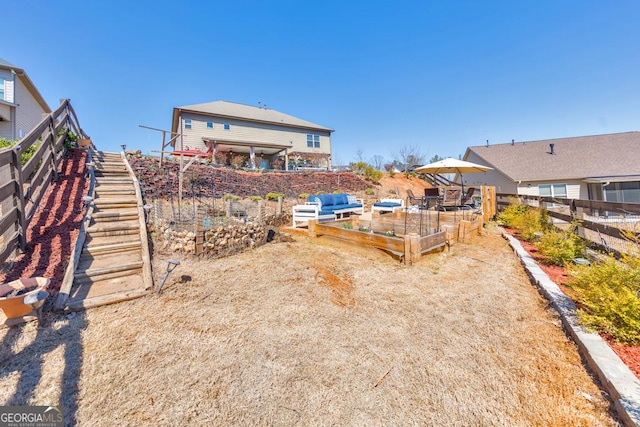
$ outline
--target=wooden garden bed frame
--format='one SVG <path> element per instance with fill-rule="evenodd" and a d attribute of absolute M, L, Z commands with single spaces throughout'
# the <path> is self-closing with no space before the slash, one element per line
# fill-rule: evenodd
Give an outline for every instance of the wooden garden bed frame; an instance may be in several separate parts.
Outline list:
<path fill-rule="evenodd" d="M 310 237 L 317 237 L 322 235 L 334 237 L 362 245 L 375 247 L 400 258 L 405 264 L 410 265 L 416 262 L 425 254 L 444 247 L 449 244 L 446 231 L 442 231 L 422 237 L 415 233 L 410 233 L 404 236 L 390 236 L 357 230 L 366 223 L 368 229 L 378 229 L 375 222 L 366 221 L 360 222 L 356 216 L 352 218 L 325 223 L 319 223 L 315 220 L 309 220 L 308 229 Z M 342 224 L 351 224 L 352 229 L 344 228 Z"/>

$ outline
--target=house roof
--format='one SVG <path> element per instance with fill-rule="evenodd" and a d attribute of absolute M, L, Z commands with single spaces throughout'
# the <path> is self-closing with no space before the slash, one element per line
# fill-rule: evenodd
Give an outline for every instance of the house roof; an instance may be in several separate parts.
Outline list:
<path fill-rule="evenodd" d="M 564 179 L 588 179 L 595 180 L 615 177 L 619 178 L 638 175 L 640 168 L 640 132 L 631 132 L 520 142 L 482 146 L 473 146 L 468 148 L 464 158 L 467 159 L 470 153 L 476 154 L 488 165 L 499 171 L 514 181 L 540 181 Z M 551 144 L 553 144 L 553 154 L 551 154 Z"/>
<path fill-rule="evenodd" d="M 320 130 L 329 132 L 333 132 L 332 129 L 307 121 L 270 109 L 225 101 L 217 101 L 213 102 L 176 107 L 179 110 L 193 112 L 217 117 L 238 119 L 259 122 L 299 128 Z"/>
<path fill-rule="evenodd" d="M 16 66 L 1 58 L 0 59 L 0 69 L 5 69 L 13 71 L 18 78 L 20 79 L 27 89 L 38 103 L 42 107 L 44 111 L 48 113 L 52 111 L 51 109 L 38 90 L 26 73 L 23 69 Z"/>

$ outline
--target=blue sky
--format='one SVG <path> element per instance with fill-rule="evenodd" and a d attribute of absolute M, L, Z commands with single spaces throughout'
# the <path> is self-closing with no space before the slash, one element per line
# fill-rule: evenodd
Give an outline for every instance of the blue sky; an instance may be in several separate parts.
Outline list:
<path fill-rule="evenodd" d="M 336 130 L 332 138 L 335 165 L 380 155 L 390 162 L 401 147 L 416 146 L 427 159 L 435 155 L 458 157 L 468 146 L 530 140 L 640 130 L 640 4 L 637 0 L 493 1 L 299 1 L 131 1 L 19 0 L 2 5 L 3 22 L 0 32 L 3 42 L 0 57 L 26 70 L 52 108 L 63 98 L 70 98 L 82 125 L 99 149 L 119 151 L 120 143 L 147 153 L 160 149 L 160 134 L 137 127 L 141 125 L 170 129 L 172 107 L 221 100 L 256 105 L 260 102 L 274 109 Z"/>

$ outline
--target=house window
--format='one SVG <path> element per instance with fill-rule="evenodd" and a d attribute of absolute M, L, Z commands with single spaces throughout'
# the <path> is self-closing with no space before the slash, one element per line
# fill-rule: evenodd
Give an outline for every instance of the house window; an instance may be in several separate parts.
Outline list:
<path fill-rule="evenodd" d="M 223 126 L 224 130 L 230 130 L 230 124 L 226 123 Z"/>
<path fill-rule="evenodd" d="M 613 182 L 605 186 L 604 187 L 605 200 L 609 202 L 640 203 L 640 182 L 634 181 L 636 182 Z"/>
<path fill-rule="evenodd" d="M 0 100 L 5 100 L 5 79 L 1 78 L 0 79 Z"/>
<path fill-rule="evenodd" d="M 307 134 L 307 147 L 310 148 L 320 148 L 320 137 L 319 135 Z"/>
<path fill-rule="evenodd" d="M 566 184 L 539 184 L 538 187 L 540 196 L 546 197 L 563 198 L 567 198 L 567 193 Z"/>
<path fill-rule="evenodd" d="M 209 121 L 207 123 L 207 128 L 213 129 L 214 127 L 214 126 L 213 122 Z"/>
<path fill-rule="evenodd" d="M 191 129 L 192 127 L 192 120 L 190 119 L 185 119 L 184 122 L 184 128 L 187 129 Z"/>

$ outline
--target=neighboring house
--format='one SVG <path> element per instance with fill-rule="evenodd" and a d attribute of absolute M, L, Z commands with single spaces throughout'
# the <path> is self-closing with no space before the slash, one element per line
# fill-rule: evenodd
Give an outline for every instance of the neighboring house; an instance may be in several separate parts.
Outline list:
<path fill-rule="evenodd" d="M 486 185 L 495 186 L 498 193 L 547 196 L 561 198 L 640 203 L 640 132 L 632 132 L 520 142 L 469 147 L 464 156 L 464 160 L 485 165 L 494 168 L 486 173 L 463 174 L 464 185 Z"/>
<path fill-rule="evenodd" d="M 238 166 L 237 161 L 242 161 L 242 165 L 256 168 L 292 169 L 301 166 L 331 169 L 331 134 L 334 130 L 261 106 L 252 106 L 224 101 L 215 102 L 177 107 L 173 109 L 172 132 L 182 135 L 176 139 L 174 146 L 177 150 L 197 150 L 208 152 L 216 163 Z"/>
<path fill-rule="evenodd" d="M 52 112 L 50 108 L 24 70 L 11 64 L 0 58 L 0 138 L 12 140 L 22 138 L 43 120 L 43 114 Z"/>

